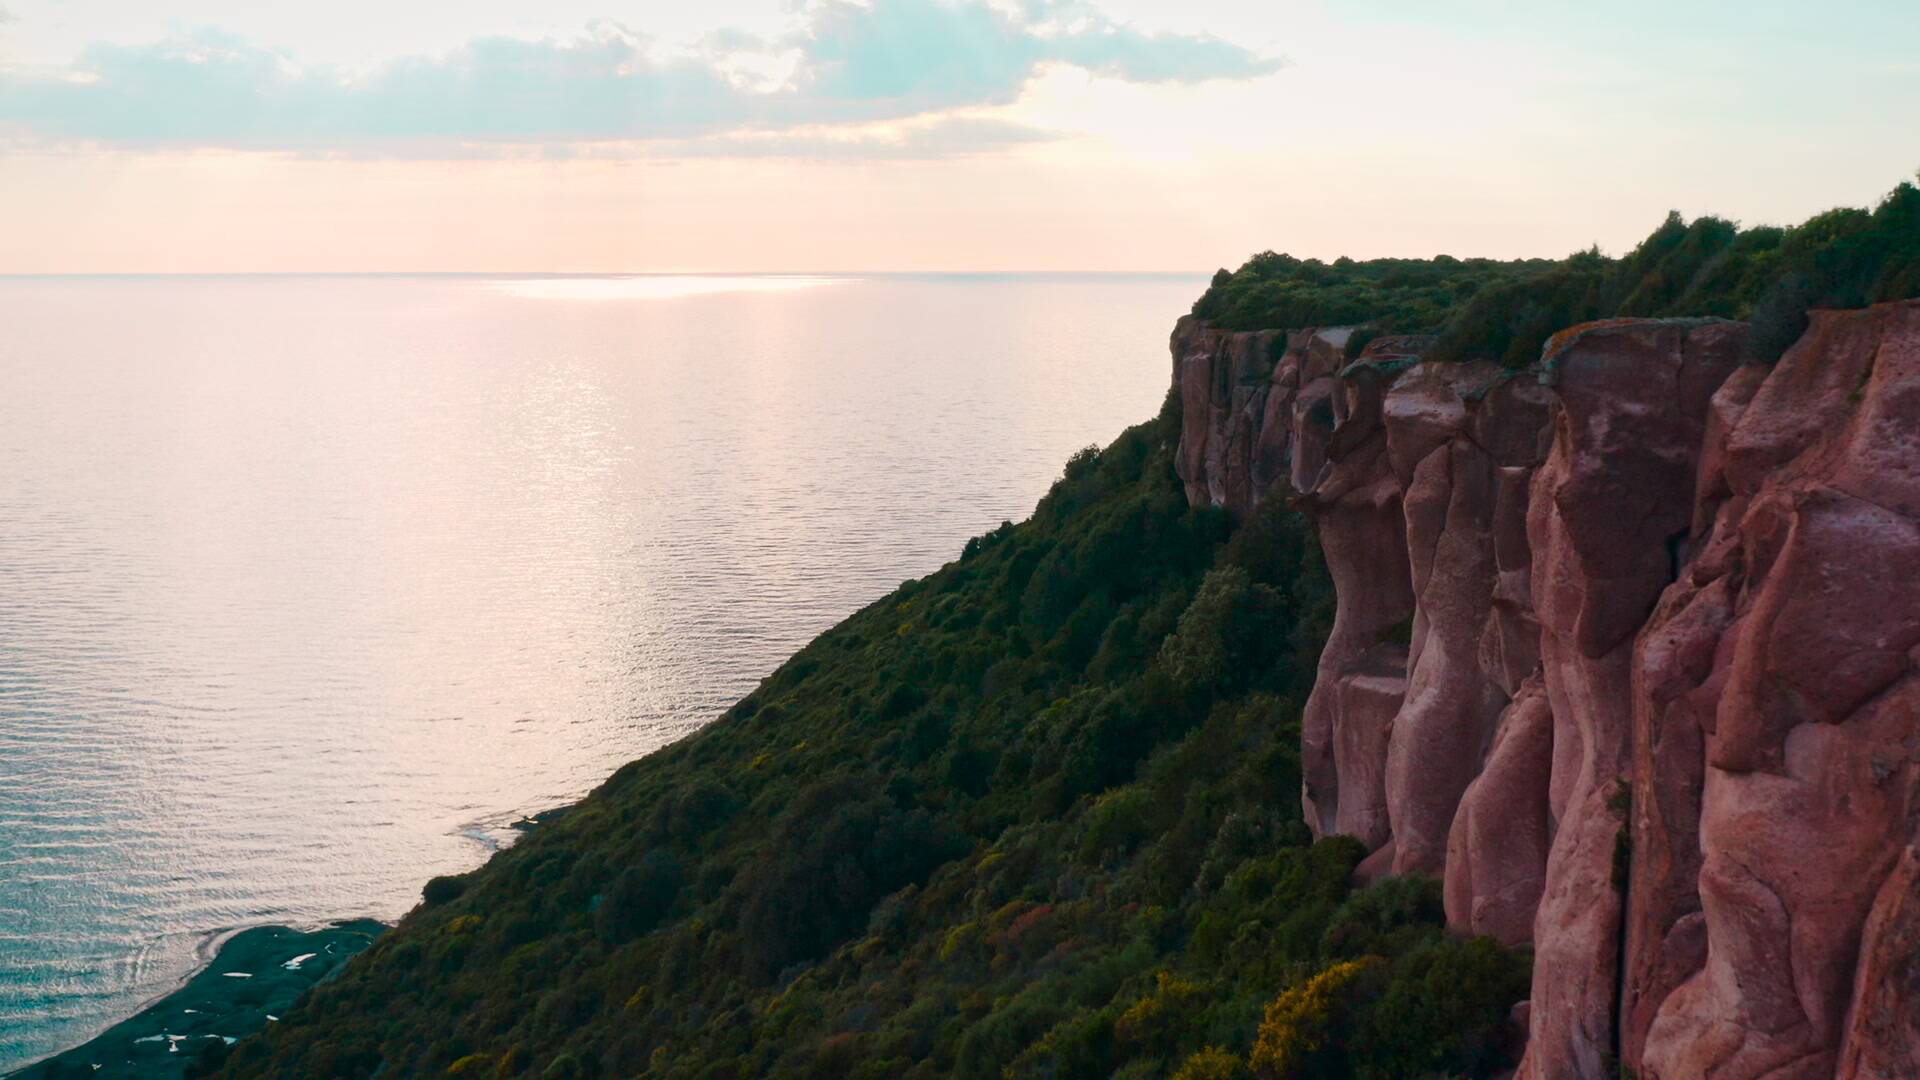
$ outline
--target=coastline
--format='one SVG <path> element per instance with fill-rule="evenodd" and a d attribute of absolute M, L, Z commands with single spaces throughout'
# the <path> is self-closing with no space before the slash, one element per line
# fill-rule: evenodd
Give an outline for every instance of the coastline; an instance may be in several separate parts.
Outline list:
<path fill-rule="evenodd" d="M 0 1075 L 0 1080 L 58 1080 L 66 1076 L 135 1080 L 182 1077 L 203 1052 L 204 1040 L 218 1037 L 224 1046 L 264 1029 L 311 987 L 326 981 L 394 924 L 369 917 L 336 920 L 307 931 L 275 923 L 228 928 L 207 932 L 193 947 L 197 966 L 173 989 L 144 1002 L 135 1012 L 79 1044 Z M 509 836 L 499 840 L 483 834 L 467 834 L 492 855 L 512 846 L 519 838 L 569 813 L 577 804 L 567 803 L 516 816 L 503 827 Z"/>
<path fill-rule="evenodd" d="M 194 951 L 203 962 L 183 983 L 87 1041 L 7 1074 L 8 1080 L 55 1080 L 66 1076 L 106 1078 L 181 1078 L 212 1039 L 223 1048 L 237 1039 L 259 1031 L 293 1005 L 302 994 L 340 970 L 345 961 L 368 947 L 390 925 L 368 918 L 337 921 L 317 929 L 301 930 L 283 926 L 258 926 L 220 930 L 207 935 Z"/>

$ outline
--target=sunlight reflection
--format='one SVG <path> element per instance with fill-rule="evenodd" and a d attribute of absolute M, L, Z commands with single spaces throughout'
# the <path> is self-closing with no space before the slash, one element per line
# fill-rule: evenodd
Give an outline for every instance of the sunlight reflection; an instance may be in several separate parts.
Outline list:
<path fill-rule="evenodd" d="M 845 279 L 821 276 L 645 275 L 627 277 L 539 278 L 519 279 L 488 283 L 494 288 L 521 298 L 552 300 L 661 300 L 711 294 L 745 292 L 786 292 L 842 283 Z"/>

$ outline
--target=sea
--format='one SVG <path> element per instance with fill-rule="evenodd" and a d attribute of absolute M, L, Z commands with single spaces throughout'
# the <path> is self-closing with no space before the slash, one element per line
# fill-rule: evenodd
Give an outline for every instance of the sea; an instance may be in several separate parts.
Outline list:
<path fill-rule="evenodd" d="M 808 640 L 865 604 L 956 557 L 966 539 L 1029 513 L 1070 454 L 1154 415 L 1170 381 L 1166 336 L 1206 283 L 1192 275 L 566 275 L 0 277 L 0 1073 L 84 1040 L 190 976 L 213 934 L 240 927 L 403 915 L 429 876 L 471 869 L 512 838 L 520 817 L 579 799 L 617 767 L 706 724 Z"/>

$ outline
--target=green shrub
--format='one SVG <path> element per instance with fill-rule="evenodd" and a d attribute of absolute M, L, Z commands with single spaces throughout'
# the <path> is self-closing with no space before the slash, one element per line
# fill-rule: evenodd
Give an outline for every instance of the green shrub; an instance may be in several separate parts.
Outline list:
<path fill-rule="evenodd" d="M 1729 220 L 1708 216 L 1687 222 L 1674 212 L 1628 255 L 1611 260 L 1592 248 L 1560 260 L 1340 260 L 1330 264 L 1266 252 L 1252 257 L 1236 272 L 1220 271 L 1192 310 L 1219 326 L 1239 330 L 1361 325 L 1348 344 L 1351 357 L 1379 332 L 1438 334 L 1431 358 L 1442 361 L 1492 360 L 1514 368 L 1533 364 L 1550 334 L 1580 322 L 1615 316 L 1715 316 L 1755 321 L 1749 348 L 1755 361 L 1772 362 L 1803 333 L 1811 307 L 1850 307 L 1920 297 L 1920 188 L 1902 182 L 1874 210 L 1840 209 L 1823 213 L 1790 230 L 1766 226 L 1742 230 Z"/>
<path fill-rule="evenodd" d="M 1329 959 L 1355 958 L 1366 955 L 1397 955 L 1422 942 L 1446 923 L 1440 881 L 1422 874 L 1388 878 L 1352 894 L 1333 912 L 1321 940 L 1321 954 Z"/>
<path fill-rule="evenodd" d="M 1464 940 L 1439 938 L 1394 960 L 1383 994 L 1365 1013 L 1353 1051 L 1359 1076 L 1378 1080 L 1421 1075 L 1489 1076 L 1511 1061 L 1513 1034 L 1507 1029 L 1512 1005 L 1528 994 L 1529 968 L 1526 958 L 1502 949 L 1491 938 Z"/>
<path fill-rule="evenodd" d="M 466 889 L 466 881 L 463 875 L 445 875 L 431 878 L 422 889 L 422 896 L 425 904 L 432 906 L 448 903 L 460 897 Z"/>
<path fill-rule="evenodd" d="M 596 929 L 603 939 L 616 943 L 623 942 L 653 929 L 673 907 L 684 878 L 682 862 L 671 850 L 658 849 L 649 852 L 636 864 L 623 870 L 609 889 L 595 912 Z"/>

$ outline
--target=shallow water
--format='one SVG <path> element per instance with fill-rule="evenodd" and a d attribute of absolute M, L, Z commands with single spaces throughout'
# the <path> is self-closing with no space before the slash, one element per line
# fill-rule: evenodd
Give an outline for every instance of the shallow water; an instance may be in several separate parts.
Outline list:
<path fill-rule="evenodd" d="M 803 278 L 472 278 L 462 277 L 0 278 L 0 1070 L 79 1041 L 189 974 L 204 934 L 232 926 L 402 914 L 428 876 L 475 866 L 517 816 L 579 797 L 615 767 L 707 721 L 807 639 L 903 580 L 938 568 L 970 536 L 1028 512 L 1069 453 L 1153 414 L 1167 385 L 1166 332 L 1205 280 L 1090 276 L 807 277 Z"/>

